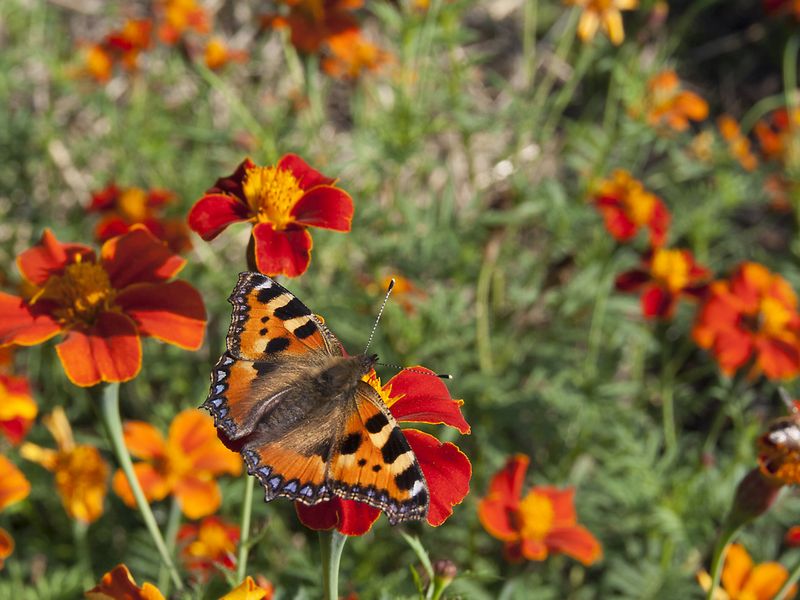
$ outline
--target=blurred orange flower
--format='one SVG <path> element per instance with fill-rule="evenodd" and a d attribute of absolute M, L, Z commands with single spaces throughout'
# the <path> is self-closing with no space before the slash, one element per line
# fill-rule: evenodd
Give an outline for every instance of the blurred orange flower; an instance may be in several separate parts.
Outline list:
<path fill-rule="evenodd" d="M 164 596 L 155 586 L 146 582 L 139 588 L 125 564 L 120 564 L 110 571 L 104 574 L 99 584 L 84 594 L 88 600 L 164 600 Z"/>
<path fill-rule="evenodd" d="M 689 121 L 702 121 L 708 116 L 708 103 L 694 92 L 683 90 L 679 79 L 674 70 L 665 70 L 652 77 L 647 83 L 648 95 L 646 102 L 646 119 L 650 125 L 657 127 L 665 125 L 676 131 L 685 131 L 689 125 Z"/>
<path fill-rule="evenodd" d="M 14 541 L 10 534 L 4 529 L 0 527 L 0 570 L 4 569 L 5 560 L 13 553 L 15 546 Z"/>
<path fill-rule="evenodd" d="M 746 262 L 739 266 L 729 280 L 717 280 L 710 285 L 709 294 L 699 311 L 692 335 L 699 347 L 710 350 L 717 360 L 723 373 L 731 375 L 753 359 L 752 375 L 762 372 L 769 379 L 788 379 L 800 373 L 800 316 L 797 311 L 797 298 L 787 281 L 758 263 Z"/>
<path fill-rule="evenodd" d="M 0 454 L 0 511 L 13 504 L 22 500 L 28 496 L 30 492 L 30 484 L 21 471 L 4 455 Z"/>
<path fill-rule="evenodd" d="M 95 44 L 84 44 L 81 49 L 82 61 L 82 67 L 79 68 L 78 73 L 80 75 L 92 78 L 99 83 L 106 83 L 111 77 L 113 69 L 113 58 L 108 50 L 101 44 Z"/>
<path fill-rule="evenodd" d="M 273 591 L 270 584 L 270 589 L 266 589 L 259 585 L 249 576 L 241 584 L 219 599 L 222 600 L 271 600 L 273 597 Z"/>
<path fill-rule="evenodd" d="M 352 11 L 363 7 L 363 0 L 282 0 L 281 4 L 288 5 L 288 13 L 284 15 L 264 15 L 261 20 L 264 27 L 271 28 L 289 28 L 291 42 L 299 51 L 310 54 L 318 53 L 326 42 L 333 36 L 349 31 L 359 31 L 359 24 Z"/>
<path fill-rule="evenodd" d="M 27 378 L 0 374 L 0 432 L 7 437 L 12 444 L 19 444 L 28 432 L 37 414 L 38 410 L 36 403 L 32 396 Z"/>
<path fill-rule="evenodd" d="M 758 161 L 755 155 L 752 153 L 750 140 L 742 134 L 739 125 L 734 118 L 726 114 L 722 114 L 717 120 L 717 124 L 721 134 L 728 144 L 730 152 L 738 161 L 745 170 L 752 171 L 756 169 L 758 165 Z"/>
<path fill-rule="evenodd" d="M 509 458 L 504 468 L 493 477 L 488 494 L 479 502 L 478 515 L 483 526 L 490 535 L 505 542 L 506 557 L 514 563 L 523 559 L 540 561 L 546 559 L 550 553 L 564 553 L 588 566 L 603 557 L 601 545 L 587 529 L 578 524 L 574 506 L 574 488 L 559 489 L 549 486 L 535 486 L 522 498 L 522 489 L 529 459 L 526 455 L 518 454 Z"/>
<path fill-rule="evenodd" d="M 65 339 L 55 346 L 68 378 L 78 386 L 92 386 L 102 381 L 113 382 L 126 381 L 136 376 L 141 368 L 142 354 L 140 336 L 150 336 L 186 349 L 196 350 L 201 345 L 204 333 L 205 309 L 199 293 L 185 281 L 169 281 L 184 265 L 186 261 L 173 254 L 141 225 L 136 225 L 126 234 L 107 241 L 101 248 L 99 261 L 91 248 L 81 244 L 64 244 L 58 241 L 50 230 L 45 231 L 39 244 L 19 255 L 18 266 L 28 285 L 34 290 L 30 298 L 22 298 L 0 292 L 0 344 L 37 345 L 63 332 Z"/>
<path fill-rule="evenodd" d="M 330 55 L 325 57 L 322 62 L 322 68 L 325 73 L 334 78 L 355 80 L 364 72 L 377 70 L 390 59 L 390 55 L 364 38 L 359 30 L 348 30 L 327 39 Z"/>
<path fill-rule="evenodd" d="M 242 50 L 236 50 L 229 48 L 227 44 L 219 37 L 213 37 L 206 43 L 204 51 L 204 60 L 206 65 L 209 69 L 216 70 L 222 68 L 231 62 L 246 62 L 248 58 L 248 53 Z"/>
<path fill-rule="evenodd" d="M 239 526 L 227 523 L 217 516 L 205 517 L 200 523 L 185 524 L 181 527 L 177 536 L 181 557 L 187 570 L 202 581 L 207 581 L 213 572 L 219 568 L 231 570 L 235 568 L 236 563 L 234 554 L 240 537 Z"/>
<path fill-rule="evenodd" d="M 217 438 L 212 418 L 196 409 L 188 409 L 179 413 L 171 423 L 167 441 L 153 425 L 142 421 L 127 421 L 124 426 L 124 440 L 131 454 L 144 462 L 134 463 L 134 469 L 145 495 L 149 501 L 158 501 L 171 494 L 178 500 L 184 515 L 191 519 L 197 519 L 215 513 L 221 504 L 221 494 L 215 478 L 224 473 L 240 475 L 242 465 L 240 455 L 229 451 Z M 136 506 L 130 487 L 122 471 L 118 470 L 113 477 L 113 489 L 129 507 Z"/>
<path fill-rule="evenodd" d="M 696 262 L 690 250 L 657 248 L 644 257 L 642 267 L 622 273 L 616 279 L 616 289 L 626 292 L 641 292 L 641 305 L 643 315 L 647 318 L 672 318 L 679 297 L 697 298 L 705 289 L 707 280 L 710 276 L 710 271 Z"/>
<path fill-rule="evenodd" d="M 739 544 L 733 544 L 729 547 L 722 572 L 721 579 L 722 589 L 717 589 L 713 598 L 720 600 L 772 600 L 788 577 L 788 572 L 783 566 L 776 562 L 766 562 L 755 565 L 747 551 Z M 710 575 L 704 571 L 700 571 L 697 575 L 698 582 L 707 593 L 712 583 Z M 797 587 L 793 585 L 787 598 L 794 597 Z"/>
<path fill-rule="evenodd" d="M 161 21 L 158 32 L 160 40 L 164 43 L 170 45 L 176 44 L 190 29 L 200 34 L 206 34 L 210 32 L 210 18 L 207 11 L 194 0 L 159 0 L 156 4 L 156 11 Z"/>
<path fill-rule="evenodd" d="M 121 63 L 123 67 L 129 70 L 133 70 L 137 68 L 139 54 L 150 47 L 151 41 L 152 21 L 148 19 L 128 19 L 121 29 L 113 31 L 106 35 L 102 43 L 103 48 L 117 61 Z"/>
<path fill-rule="evenodd" d="M 624 40 L 624 31 L 621 11 L 627 11 L 637 9 L 639 4 L 638 0 L 563 0 L 568 5 L 575 5 L 583 10 L 579 21 L 577 30 L 579 38 L 584 42 L 591 42 L 600 28 L 606 33 L 614 45 L 620 45 Z"/>
<path fill-rule="evenodd" d="M 785 107 L 772 112 L 769 116 L 756 123 L 754 131 L 762 152 L 766 159 L 775 161 L 785 165 L 796 164 L 800 159 L 800 108 L 794 110 L 790 113 Z"/>
<path fill-rule="evenodd" d="M 84 523 L 92 523 L 102 515 L 109 471 L 109 467 L 95 447 L 87 445 L 75 445 L 70 425 L 62 408 L 58 406 L 51 414 L 41 419 L 55 440 L 59 450 L 47 449 L 27 442 L 20 447 L 20 455 L 54 473 L 56 486 L 65 510 L 71 518 Z"/>
<path fill-rule="evenodd" d="M 619 169 L 613 172 L 611 178 L 603 181 L 597 186 L 592 201 L 603 216 L 606 228 L 617 241 L 626 242 L 633 238 L 641 228 L 647 228 L 650 233 L 650 242 L 653 247 L 664 245 L 670 221 L 670 215 L 662 200 L 644 188 L 643 184 L 625 170 Z"/>

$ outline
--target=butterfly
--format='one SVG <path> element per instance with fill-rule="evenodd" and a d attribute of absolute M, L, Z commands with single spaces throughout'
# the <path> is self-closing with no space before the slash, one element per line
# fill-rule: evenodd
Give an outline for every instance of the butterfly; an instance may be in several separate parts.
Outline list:
<path fill-rule="evenodd" d="M 229 443 L 241 452 L 250 475 L 257 477 L 265 490 L 266 502 L 282 496 L 310 506 L 335 497 L 363 502 L 385 512 L 391 524 L 426 518 L 429 506 L 429 492 L 425 477 L 413 452 L 396 421 L 376 390 L 362 379 L 376 364 L 377 355 L 347 355 L 337 337 L 300 300 L 270 277 L 256 272 L 243 272 L 228 300 L 234 306 L 226 341 L 226 349 L 212 371 L 210 393 L 202 406 L 212 414 L 215 424 Z"/>
<path fill-rule="evenodd" d="M 795 484 L 800 483 L 800 414 L 795 407 L 790 415 L 776 419 L 769 426 L 768 431 L 758 439 L 759 463 L 766 472 L 779 479 Z"/>

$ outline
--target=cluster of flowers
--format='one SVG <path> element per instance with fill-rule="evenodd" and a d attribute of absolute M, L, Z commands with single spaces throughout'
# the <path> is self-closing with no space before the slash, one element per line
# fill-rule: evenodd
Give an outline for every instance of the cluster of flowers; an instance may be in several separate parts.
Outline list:
<path fill-rule="evenodd" d="M 231 62 L 244 62 L 247 58 L 247 52 L 231 49 L 221 37 L 211 35 L 211 19 L 207 11 L 194 0 L 154 0 L 152 10 L 156 18 L 128 19 L 121 28 L 108 33 L 99 42 L 83 44 L 83 66 L 80 72 L 102 83 L 110 80 L 116 64 L 129 72 L 138 69 L 139 55 L 153 47 L 153 28 L 157 31 L 158 41 L 169 46 L 180 44 L 189 56 L 202 55 L 206 66 L 211 69 L 219 69 Z M 192 35 L 199 37 L 199 47 Z"/>

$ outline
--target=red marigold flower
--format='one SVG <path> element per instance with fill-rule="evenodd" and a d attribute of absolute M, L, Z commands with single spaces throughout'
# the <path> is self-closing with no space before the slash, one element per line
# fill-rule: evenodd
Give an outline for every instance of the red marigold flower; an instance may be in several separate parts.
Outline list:
<path fill-rule="evenodd" d="M 227 523 L 217 516 L 205 517 L 200 523 L 183 524 L 180 529 L 177 536 L 181 557 L 187 570 L 201 581 L 207 581 L 216 569 L 221 568 L 231 570 L 235 568 L 235 552 L 240 537 L 239 526 Z"/>
<path fill-rule="evenodd" d="M 764 119 L 756 123 L 754 130 L 763 154 L 767 160 L 772 160 L 784 164 L 791 164 L 795 161 L 798 150 L 796 142 L 797 132 L 800 128 L 800 109 L 795 109 L 790 112 L 784 107 L 773 112 Z"/>
<path fill-rule="evenodd" d="M 648 123 L 655 127 L 664 125 L 676 131 L 685 131 L 689 126 L 689 121 L 702 121 L 708 116 L 708 105 L 706 101 L 695 93 L 683 89 L 677 74 L 672 70 L 666 70 L 657 74 L 648 81 L 647 118 Z"/>
<path fill-rule="evenodd" d="M 141 368 L 141 337 L 150 336 L 186 349 L 196 350 L 202 342 L 206 317 L 202 299 L 197 291 L 187 283 L 179 280 L 168 282 L 186 263 L 140 226 L 135 226 L 129 233 L 109 240 L 102 246 L 99 259 L 90 247 L 79 244 L 61 244 L 49 229 L 45 231 L 39 244 L 21 254 L 16 262 L 27 283 L 35 289 L 31 297 L 23 298 L 0 292 L 0 345 L 16 344 L 25 346 L 39 344 L 63 332 L 64 338 L 55 348 L 70 381 L 81 386 L 91 386 L 103 381 L 113 382 L 126 381 L 136 376 Z"/>
<path fill-rule="evenodd" d="M 444 383 L 430 371 L 422 367 L 413 367 L 402 371 L 383 386 L 374 371 L 364 378 L 381 396 L 398 423 L 410 422 L 448 425 L 467 435 L 471 431 L 460 410 L 463 401 L 452 399 Z M 403 432 L 417 459 L 427 482 L 430 494 L 430 505 L 427 521 L 434 528 L 444 523 L 453 512 L 453 506 L 459 504 L 468 493 L 471 474 L 471 463 L 458 447 L 449 442 L 442 443 L 433 436 L 414 429 L 404 429 Z M 324 530 L 335 528 L 341 533 L 352 536 L 364 535 L 381 514 L 379 510 L 361 502 L 335 498 L 313 506 L 295 503 L 296 511 L 301 522 L 311 529 Z"/>
<path fill-rule="evenodd" d="M 359 30 L 359 24 L 352 12 L 363 5 L 363 0 L 282 0 L 289 8 L 288 15 L 266 15 L 261 18 L 263 26 L 269 28 L 289 28 L 291 42 L 299 51 L 310 54 L 318 53 L 324 43 L 328 41 L 331 37 L 347 31 L 355 31 Z"/>
<path fill-rule="evenodd" d="M 210 19 L 207 11 L 194 0 L 159 0 L 156 4 L 156 11 L 162 21 L 159 30 L 159 36 L 162 42 L 169 45 L 176 44 L 190 29 L 200 34 L 206 34 L 210 32 Z"/>
<path fill-rule="evenodd" d="M 152 584 L 145 582 L 141 587 L 137 586 L 132 574 L 124 564 L 120 564 L 110 571 L 104 574 L 97 586 L 85 592 L 85 597 L 90 600 L 164 600 L 163 594 Z"/>
<path fill-rule="evenodd" d="M 12 444 L 19 444 L 28 432 L 38 412 L 37 405 L 31 394 L 29 382 L 26 377 L 11 376 L 0 373 L 0 432 L 7 437 Z"/>
<path fill-rule="evenodd" d="M 621 274 L 616 279 L 616 289 L 625 292 L 641 291 L 641 303 L 643 315 L 647 318 L 658 318 L 667 319 L 672 317 L 679 297 L 697 297 L 706 287 L 705 281 L 710 277 L 710 271 L 696 263 L 692 254 L 689 250 L 658 248 L 644 257 L 642 268 L 631 270 Z"/>
<path fill-rule="evenodd" d="M 220 178 L 192 208 L 188 216 L 189 227 L 207 241 L 212 240 L 231 223 L 242 221 L 254 222 L 252 236 L 256 268 L 261 272 L 272 275 L 284 274 L 289 277 L 295 277 L 303 273 L 309 265 L 312 239 L 306 228 L 317 227 L 345 232 L 350 230 L 353 213 L 352 199 L 346 192 L 335 186 L 336 182 L 313 169 L 296 155 L 287 154 L 274 166 L 258 167 L 249 159 L 245 159 L 231 176 Z"/>
<path fill-rule="evenodd" d="M 345 31 L 329 37 L 327 41 L 330 55 L 325 57 L 322 62 L 322 70 L 330 76 L 338 79 L 355 80 L 365 71 L 375 71 L 390 60 L 390 54 L 365 39 L 359 29 Z"/>
<path fill-rule="evenodd" d="M 787 531 L 784 537 L 784 543 L 788 546 L 794 548 L 800 546 L 800 526 L 791 526 Z"/>
<path fill-rule="evenodd" d="M 739 266 L 729 280 L 717 280 L 710 285 L 707 298 L 701 307 L 693 331 L 693 338 L 699 346 L 712 352 L 724 374 L 731 375 L 754 358 L 753 375 L 762 372 L 768 379 L 788 379 L 800 373 L 800 316 L 797 311 L 797 297 L 787 281 L 758 263 L 746 262 Z"/>
<path fill-rule="evenodd" d="M 220 69 L 232 62 L 246 62 L 248 58 L 248 53 L 242 50 L 231 49 L 220 37 L 213 37 L 206 43 L 204 51 L 204 62 L 209 69 L 216 70 Z"/>
<path fill-rule="evenodd" d="M 132 20 L 126 21 L 121 29 L 113 31 L 105 36 L 102 46 L 113 58 L 121 63 L 127 70 L 135 70 L 138 65 L 138 57 L 140 53 L 150 47 L 151 41 L 152 21 L 148 19 Z"/>
<path fill-rule="evenodd" d="M 670 221 L 670 215 L 662 200 L 645 189 L 641 182 L 633 178 L 628 171 L 618 169 L 613 172 L 611 178 L 600 183 L 592 200 L 603 216 L 607 230 L 620 242 L 630 241 L 642 227 L 647 228 L 650 233 L 651 246 L 658 247 L 664 244 Z"/>
<path fill-rule="evenodd" d="M 522 489 L 530 458 L 520 453 L 509 458 L 504 468 L 493 477 L 488 493 L 479 503 L 478 516 L 483 526 L 490 535 L 505 542 L 505 549 L 508 560 L 515 562 L 523 559 L 540 561 L 546 559 L 550 553 L 564 553 L 587 565 L 594 563 L 602 557 L 602 547 L 596 538 L 585 528 L 578 524 L 574 506 L 574 488 L 559 489 L 549 486 L 535 486 L 522 498 Z"/>

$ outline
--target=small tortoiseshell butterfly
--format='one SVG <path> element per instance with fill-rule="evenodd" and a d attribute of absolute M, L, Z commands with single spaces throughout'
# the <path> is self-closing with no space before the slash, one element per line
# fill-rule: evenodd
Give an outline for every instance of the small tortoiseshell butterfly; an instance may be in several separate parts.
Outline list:
<path fill-rule="evenodd" d="M 226 342 L 227 348 L 212 371 L 210 393 L 203 405 L 214 416 L 215 424 L 234 447 L 241 451 L 250 474 L 257 477 L 265 489 L 266 501 L 282 496 L 311 505 L 336 497 L 364 502 L 385 512 L 391 524 L 427 517 L 429 494 L 424 475 L 410 446 L 379 394 L 362 379 L 376 363 L 377 355 L 346 355 L 340 342 L 304 304 L 270 277 L 254 272 L 242 272 L 229 300 L 234 307 Z"/>
<path fill-rule="evenodd" d="M 778 418 L 770 424 L 767 431 L 758 439 L 758 461 L 765 472 L 788 483 L 800 483 L 800 409 L 797 402 L 792 401 L 781 388 L 781 393 L 790 412 L 788 416 Z"/>

